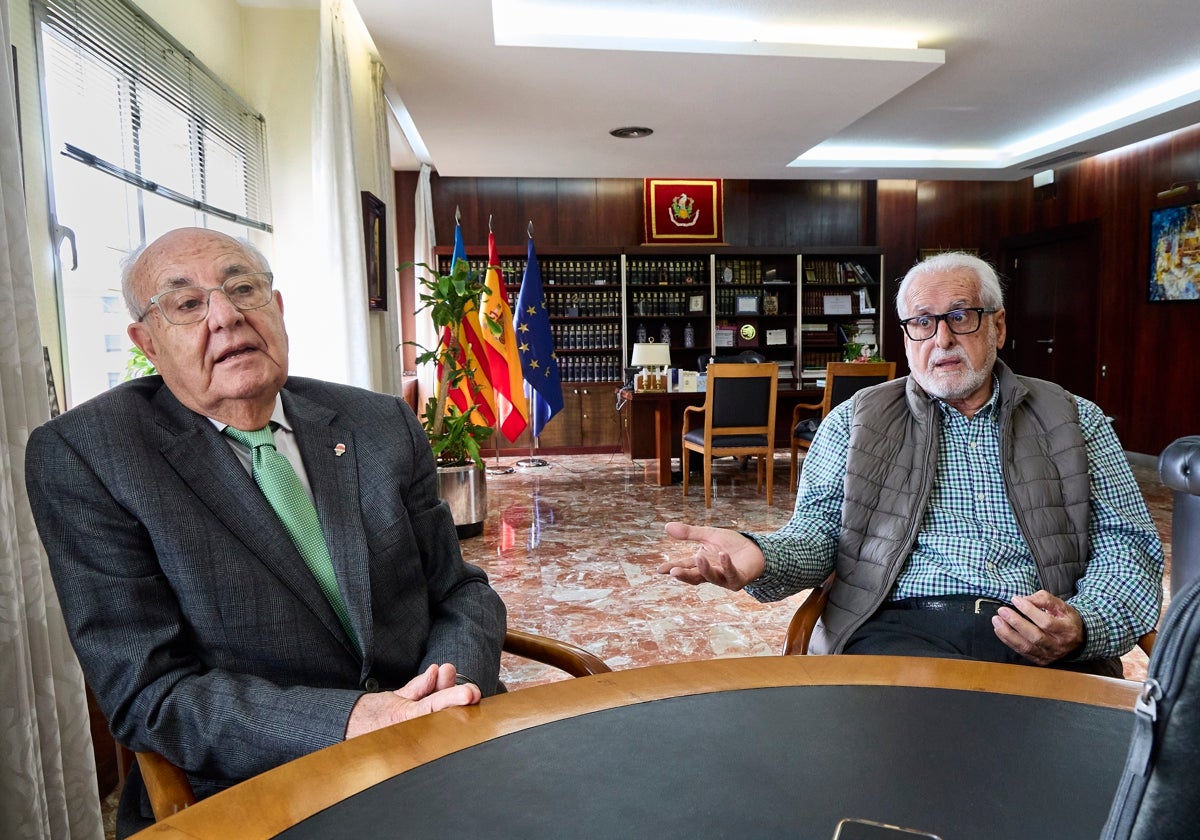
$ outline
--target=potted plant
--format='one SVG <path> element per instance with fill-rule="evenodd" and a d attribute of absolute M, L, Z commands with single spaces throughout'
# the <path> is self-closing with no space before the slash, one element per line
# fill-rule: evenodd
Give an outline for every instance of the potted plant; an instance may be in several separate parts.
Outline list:
<path fill-rule="evenodd" d="M 438 344 L 432 350 L 410 341 L 420 352 L 417 363 L 440 365 L 436 393 L 427 399 L 420 418 L 438 464 L 439 495 L 450 506 L 460 538 L 481 534 L 486 514 L 486 476 L 481 447 L 493 432 L 491 427 L 477 422 L 473 404 L 463 410 L 449 400 L 450 391 L 466 381 L 472 381 L 474 372 L 460 346 L 460 327 L 466 317 L 477 317 L 481 299 L 488 291 L 484 279 L 463 260 L 455 260 L 450 274 L 441 274 L 423 263 L 407 263 L 425 271 L 418 276 L 419 312 L 428 310 L 438 337 Z M 488 328 L 499 334 L 499 326 L 487 321 Z"/>

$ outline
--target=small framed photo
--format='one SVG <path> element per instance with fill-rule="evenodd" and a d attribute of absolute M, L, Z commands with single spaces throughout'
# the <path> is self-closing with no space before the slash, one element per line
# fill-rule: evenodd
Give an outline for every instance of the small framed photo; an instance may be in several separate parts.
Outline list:
<path fill-rule="evenodd" d="M 735 310 L 736 314 L 758 314 L 759 308 L 759 299 L 757 295 L 736 295 L 736 306 Z"/>
<path fill-rule="evenodd" d="M 763 314 L 770 315 L 775 315 L 779 313 L 779 297 L 775 294 L 766 294 L 763 298 Z"/>
<path fill-rule="evenodd" d="M 693 294 L 688 296 L 688 311 L 692 313 L 703 313 L 705 310 L 705 296 L 702 294 Z"/>
<path fill-rule="evenodd" d="M 386 204 L 369 192 L 363 190 L 360 194 L 361 201 L 366 265 L 367 294 L 369 311 L 386 311 L 388 307 L 387 293 L 390 274 L 387 269 Z"/>

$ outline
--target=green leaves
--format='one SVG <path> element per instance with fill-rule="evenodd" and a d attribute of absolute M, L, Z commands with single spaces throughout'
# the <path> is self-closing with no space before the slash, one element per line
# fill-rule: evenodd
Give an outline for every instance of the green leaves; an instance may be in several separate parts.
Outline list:
<path fill-rule="evenodd" d="M 480 446 L 492 435 L 493 429 L 473 422 L 471 410 L 465 413 L 446 399 L 449 391 L 474 375 L 473 369 L 460 361 L 459 331 L 469 311 L 475 318 L 481 309 L 481 302 L 489 291 L 484 277 L 470 269 L 468 262 L 455 261 L 450 274 L 441 275 L 425 263 L 405 263 L 401 268 L 416 267 L 424 270 L 424 276 L 418 271 L 418 312 L 428 311 L 438 337 L 437 346 L 430 350 L 415 342 L 408 342 L 420 351 L 416 363 L 441 365 L 441 369 L 436 396 L 428 399 L 420 419 L 439 465 L 459 465 L 474 462 L 481 470 L 484 465 Z M 489 330 L 498 337 L 502 328 L 490 318 L 484 318 Z"/>

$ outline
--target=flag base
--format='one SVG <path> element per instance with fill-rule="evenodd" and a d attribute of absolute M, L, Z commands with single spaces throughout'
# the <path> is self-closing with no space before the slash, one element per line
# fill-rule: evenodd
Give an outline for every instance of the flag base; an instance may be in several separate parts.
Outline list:
<path fill-rule="evenodd" d="M 510 466 L 504 467 L 497 465 L 485 468 L 488 475 L 506 475 L 514 473 L 514 468 Z"/>
<path fill-rule="evenodd" d="M 539 458 L 530 458 L 517 461 L 515 466 L 521 469 L 531 469 L 544 468 L 549 466 L 549 462 Z"/>

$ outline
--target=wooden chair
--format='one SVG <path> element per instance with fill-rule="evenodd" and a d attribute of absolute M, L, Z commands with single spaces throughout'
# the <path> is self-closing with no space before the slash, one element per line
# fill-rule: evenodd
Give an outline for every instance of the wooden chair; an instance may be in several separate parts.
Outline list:
<path fill-rule="evenodd" d="M 799 403 L 794 406 L 791 421 L 791 458 L 789 484 L 790 491 L 794 493 L 797 488 L 799 451 L 808 449 L 815 434 L 816 426 L 801 428 L 801 413 L 819 412 L 819 422 L 835 407 L 853 396 L 857 391 L 895 378 L 896 362 L 849 363 L 837 362 L 827 364 L 823 396 L 821 403 Z"/>
<path fill-rule="evenodd" d="M 682 455 L 683 496 L 687 496 L 689 487 L 689 451 L 702 454 L 706 508 L 711 507 L 712 487 L 712 458 L 726 456 L 758 456 L 756 488 L 761 488 L 765 467 L 767 504 L 771 505 L 773 497 L 774 430 L 778 381 L 778 363 L 730 364 L 713 363 L 707 367 L 707 392 L 704 406 L 690 406 L 684 409 L 682 431 Z"/>
<path fill-rule="evenodd" d="M 118 744 L 118 755 L 127 770 L 135 755 L 156 820 L 162 820 L 196 803 L 195 796 L 185 772 L 156 752 L 134 752 Z M 502 646 L 505 652 L 551 666 L 575 677 L 580 677 L 611 672 L 611 668 L 599 658 L 584 649 L 570 643 L 522 631 L 508 629 Z"/>
<path fill-rule="evenodd" d="M 835 578 L 835 573 L 831 573 L 823 583 L 812 589 L 810 593 L 794 614 L 790 622 L 781 652 L 785 655 L 803 655 L 807 654 L 812 632 L 828 601 L 830 590 Z M 1156 640 L 1157 631 L 1153 629 L 1138 640 L 1138 646 L 1149 656 Z"/>

